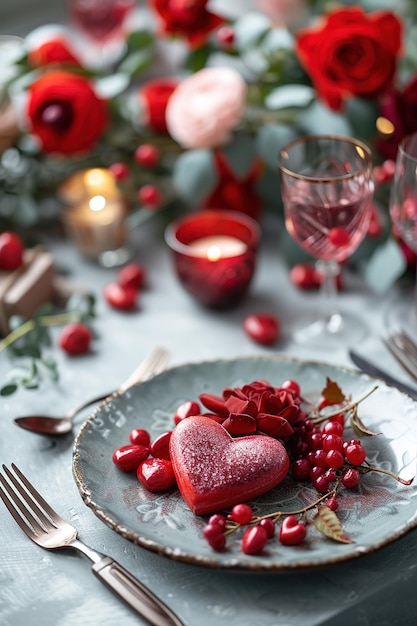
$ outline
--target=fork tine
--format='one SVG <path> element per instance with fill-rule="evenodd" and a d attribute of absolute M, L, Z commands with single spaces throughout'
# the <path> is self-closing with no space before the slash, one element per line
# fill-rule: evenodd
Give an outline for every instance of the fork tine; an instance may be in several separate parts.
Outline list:
<path fill-rule="evenodd" d="M 57 527 L 53 518 L 57 516 L 52 509 L 35 489 L 14 463 L 12 467 L 19 481 L 13 474 L 8 467 L 3 464 L 3 469 L 9 480 L 9 483 L 0 473 L 0 480 L 3 487 L 7 492 L 10 505 L 2 498 L 14 518 L 21 526 L 23 522 L 29 523 L 35 535 L 38 535 Z M 12 506 L 13 510 L 9 507 Z"/>

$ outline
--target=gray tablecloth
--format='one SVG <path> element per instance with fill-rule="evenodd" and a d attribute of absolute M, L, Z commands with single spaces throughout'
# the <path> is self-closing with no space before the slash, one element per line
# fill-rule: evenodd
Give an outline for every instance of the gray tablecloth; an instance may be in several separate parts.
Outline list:
<path fill-rule="evenodd" d="M 157 220 L 142 227 L 135 235 L 136 259 L 148 269 L 148 288 L 142 292 L 138 312 L 126 314 L 111 309 L 102 298 L 102 289 L 115 275 L 116 270 L 106 270 L 84 261 L 68 242 L 49 242 L 57 264 L 70 270 L 70 280 L 96 292 L 98 300 L 97 339 L 91 355 L 74 359 L 56 351 L 61 377 L 58 385 L 45 381 L 39 391 L 23 392 L 0 400 L 0 458 L 3 463 L 19 465 L 60 513 L 78 528 L 80 537 L 92 546 L 116 558 L 157 593 L 180 615 L 186 625 L 270 626 L 357 625 L 413 625 L 416 619 L 417 547 L 415 531 L 379 551 L 351 562 L 315 570 L 270 575 L 236 574 L 176 562 L 132 544 L 103 524 L 83 503 L 72 476 L 72 435 L 61 438 L 49 438 L 35 435 L 17 428 L 12 418 L 30 412 L 61 413 L 89 397 L 116 387 L 157 344 L 170 351 L 170 365 L 249 354 L 267 354 L 273 351 L 308 359 L 318 359 L 337 364 L 349 364 L 346 348 L 331 352 L 305 350 L 291 343 L 285 334 L 290 320 L 300 309 L 316 305 L 318 295 L 298 291 L 289 282 L 287 269 L 280 258 L 279 225 L 274 219 L 266 229 L 260 252 L 258 268 L 249 297 L 236 310 L 219 313 L 200 308 L 182 289 L 176 279 L 169 254 L 163 242 L 161 222 Z M 109 592 L 92 574 L 88 564 L 82 557 L 43 551 L 27 539 L 1 504 L 0 509 L 0 623 L 5 626 L 22 626 L 28 623 L 58 626 L 112 626 L 123 622 L 124 626 L 145 623 Z M 342 306 L 360 314 L 369 326 L 368 336 L 358 348 L 407 380 L 380 341 L 383 325 L 385 301 L 371 294 L 356 276 L 346 275 L 346 290 L 341 295 Z M 261 310 L 275 312 L 283 323 L 283 337 L 273 350 L 255 345 L 242 331 L 242 320 L 246 313 Z M 2 380 L 10 365 L 5 354 L 0 354 L 0 374 Z"/>

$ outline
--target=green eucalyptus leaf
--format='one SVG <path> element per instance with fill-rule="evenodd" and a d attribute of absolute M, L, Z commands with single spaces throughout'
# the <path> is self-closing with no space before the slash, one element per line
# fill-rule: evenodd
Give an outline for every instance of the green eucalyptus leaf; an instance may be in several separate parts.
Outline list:
<path fill-rule="evenodd" d="M 352 129 L 350 124 L 346 117 L 340 113 L 336 113 L 319 101 L 316 101 L 304 111 L 300 113 L 299 120 L 299 124 L 303 129 L 305 134 L 334 134 L 352 136 Z"/>
<path fill-rule="evenodd" d="M 147 49 L 143 49 L 134 52 L 126 57 L 121 64 L 119 68 L 119 71 L 131 78 L 139 74 L 149 66 L 151 62 L 152 58 L 151 52 Z"/>
<path fill-rule="evenodd" d="M 238 50 L 242 52 L 246 49 L 251 48 L 259 44 L 259 43 L 271 27 L 271 21 L 267 16 L 261 13 L 253 12 L 249 12 L 237 20 L 234 25 L 235 40 L 235 44 Z"/>
<path fill-rule="evenodd" d="M 194 204 L 199 204 L 212 190 L 217 182 L 217 173 L 214 165 L 211 151 L 207 150 L 189 150 L 179 156 L 176 160 L 173 172 L 173 183 L 175 188 L 181 197 Z"/>
<path fill-rule="evenodd" d="M 146 31 L 137 31 L 130 32 L 128 36 L 126 43 L 128 52 L 141 49 L 148 47 L 152 45 L 154 41 L 154 37 L 150 32 Z"/>
<path fill-rule="evenodd" d="M 3 396 L 9 396 L 16 392 L 18 388 L 18 386 L 19 385 L 10 383 L 11 384 L 7 384 L 0 388 L 0 395 Z"/>
<path fill-rule="evenodd" d="M 96 81 L 96 92 L 101 98 L 111 100 L 126 91 L 130 84 L 130 78 L 128 73 L 119 72 L 100 79 Z"/>
<path fill-rule="evenodd" d="M 15 213 L 14 217 L 17 223 L 23 226 L 30 226 L 34 224 L 38 221 L 39 215 L 39 209 L 38 205 L 33 196 L 29 193 L 25 193 L 18 194 L 17 199 L 17 204 Z"/>
<path fill-rule="evenodd" d="M 244 133 L 236 133 L 233 138 L 233 139 L 224 149 L 224 153 L 227 159 L 228 163 L 235 175 L 239 178 L 244 178 L 253 165 L 253 161 L 256 154 L 254 141 L 252 137 Z"/>
<path fill-rule="evenodd" d="M 264 162 L 266 162 L 268 166 L 278 174 L 278 162 L 277 160 L 280 149 L 290 141 L 296 138 L 297 136 L 296 130 L 292 126 L 283 124 L 265 124 L 259 128 L 256 138 L 256 146 L 257 152 Z"/>
<path fill-rule="evenodd" d="M 264 101 L 266 108 L 270 110 L 277 110 L 295 107 L 305 107 L 311 104 L 315 96 L 315 92 L 313 88 L 307 85 L 284 85 L 276 88 L 267 95 Z"/>

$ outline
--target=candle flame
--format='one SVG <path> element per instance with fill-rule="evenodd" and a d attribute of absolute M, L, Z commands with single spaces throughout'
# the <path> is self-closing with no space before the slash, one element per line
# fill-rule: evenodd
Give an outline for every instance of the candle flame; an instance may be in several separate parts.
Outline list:
<path fill-rule="evenodd" d="M 104 196 L 101 196 L 97 195 L 99 196 L 94 196 L 90 199 L 89 204 L 89 206 L 91 210 L 96 212 L 101 210 L 105 207 L 106 203 L 106 198 L 105 200 Z"/>
<path fill-rule="evenodd" d="M 217 261 L 221 256 L 221 252 L 220 248 L 216 245 L 211 245 L 207 250 L 207 258 L 211 261 Z"/>
<path fill-rule="evenodd" d="M 85 182 L 88 186 L 98 186 L 103 185 L 106 181 L 106 176 L 100 168 L 94 168 L 87 171 L 84 178 Z"/>

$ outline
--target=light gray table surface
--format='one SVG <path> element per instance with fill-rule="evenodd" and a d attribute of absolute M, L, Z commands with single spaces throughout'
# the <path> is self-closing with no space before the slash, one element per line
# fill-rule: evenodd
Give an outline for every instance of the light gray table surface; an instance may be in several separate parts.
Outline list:
<path fill-rule="evenodd" d="M 162 239 L 162 223 L 157 219 L 141 228 L 134 236 L 135 258 L 147 267 L 150 287 L 142 293 L 138 312 L 128 314 L 110 309 L 101 296 L 104 285 L 114 278 L 116 270 L 103 269 L 83 260 L 69 242 L 47 242 L 58 265 L 71 269 L 71 280 L 87 287 L 98 296 L 96 329 L 100 335 L 91 354 L 77 359 L 69 358 L 56 350 L 61 376 L 57 386 L 45 380 L 40 391 L 24 392 L 0 400 L 0 460 L 7 465 L 14 461 L 30 477 L 58 511 L 78 528 L 80 537 L 90 545 L 116 558 L 158 594 L 180 615 L 186 626 L 256 626 L 374 625 L 383 626 L 416 624 L 417 544 L 415 531 L 374 553 L 349 562 L 320 569 L 281 574 L 237 574 L 176 562 L 132 544 L 106 526 L 84 505 L 72 476 L 72 447 L 74 434 L 61 438 L 47 438 L 21 430 L 13 422 L 13 417 L 30 412 L 61 413 L 89 397 L 117 386 L 156 345 L 167 347 L 170 353 L 170 365 L 244 355 L 277 353 L 338 364 L 350 365 L 346 349 L 330 352 L 301 349 L 285 337 L 289 321 L 300 309 L 315 305 L 318 296 L 297 291 L 289 282 L 287 269 L 280 258 L 279 233 L 282 226 L 273 219 L 266 229 L 260 250 L 257 272 L 248 298 L 235 310 L 216 313 L 199 307 L 177 282 L 169 254 Z M 143 624 L 143 620 L 127 608 L 92 575 L 89 565 L 81 556 L 44 551 L 29 541 L 0 502 L 0 625 L 5 626 L 23 626 L 29 623 L 47 626 L 105 626 Z M 357 277 L 347 274 L 346 289 L 341 295 L 342 306 L 358 312 L 369 325 L 369 333 L 359 349 L 407 380 L 380 341 L 385 301 L 371 294 Z M 283 338 L 272 350 L 255 344 L 243 333 L 241 323 L 245 313 L 260 310 L 275 312 L 283 322 Z M 0 375 L 2 379 L 9 366 L 6 355 L 0 354 Z"/>

